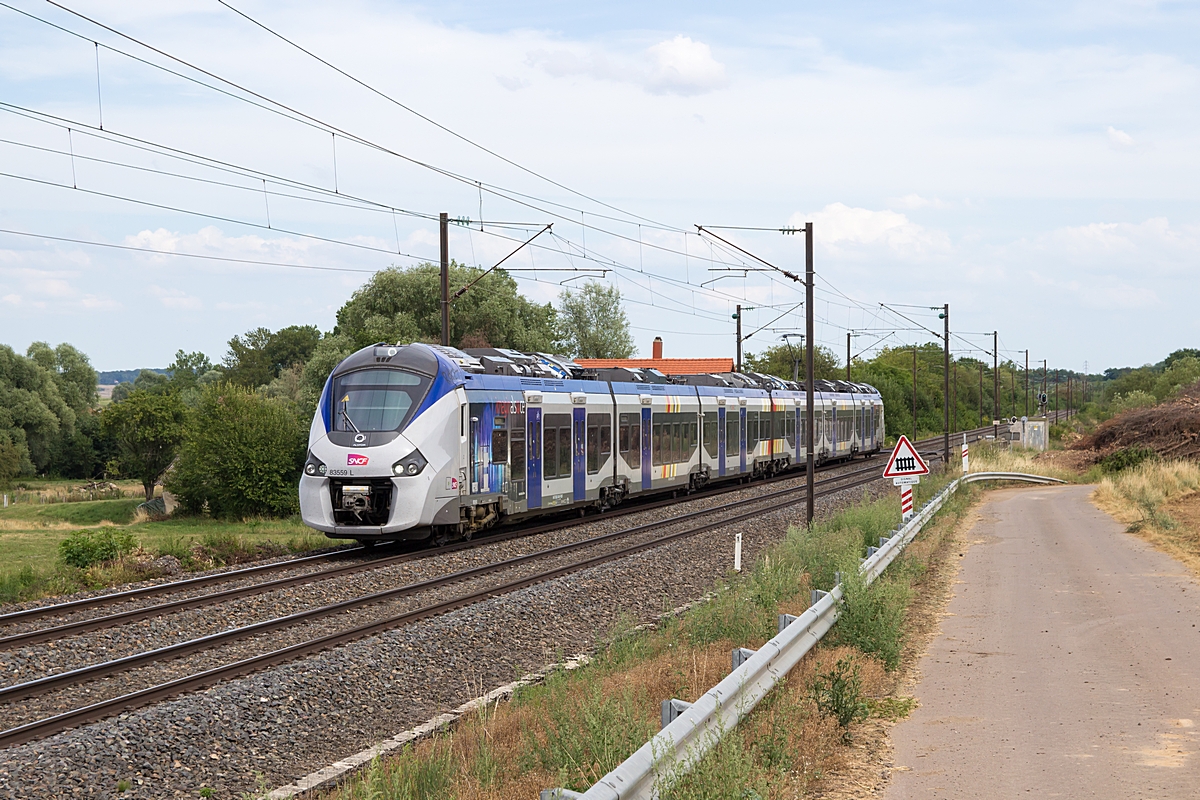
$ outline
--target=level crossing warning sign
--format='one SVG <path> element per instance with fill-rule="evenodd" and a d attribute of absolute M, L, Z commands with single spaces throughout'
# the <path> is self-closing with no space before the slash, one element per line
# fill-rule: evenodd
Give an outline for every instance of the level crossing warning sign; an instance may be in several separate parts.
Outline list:
<path fill-rule="evenodd" d="M 920 476 L 929 474 L 929 467 L 922 459 L 906 436 L 901 435 L 890 457 L 882 477 L 897 479 L 919 479 Z"/>
<path fill-rule="evenodd" d="M 911 443 L 905 436 L 901 435 L 888 461 L 882 477 L 891 477 L 894 484 L 901 487 L 901 500 L 902 520 L 906 522 L 913 516 L 914 505 L 911 487 L 919 482 L 921 476 L 929 473 L 928 465 L 924 462 Z"/>

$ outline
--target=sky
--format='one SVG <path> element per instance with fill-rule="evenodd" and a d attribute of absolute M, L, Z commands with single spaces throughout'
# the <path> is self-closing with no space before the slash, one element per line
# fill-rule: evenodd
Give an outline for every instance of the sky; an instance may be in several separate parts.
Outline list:
<path fill-rule="evenodd" d="M 331 330 L 339 307 L 378 269 L 438 260 L 438 212 L 467 223 L 451 225 L 449 252 L 458 261 L 490 267 L 547 224 L 553 228 L 505 262 L 527 296 L 546 303 L 590 277 L 619 286 L 640 354 L 661 334 L 668 357 L 734 355 L 734 309 L 741 303 L 747 351 L 760 351 L 803 329 L 803 288 L 780 270 L 803 274 L 805 237 L 779 231 L 814 224 L 817 340 L 844 355 L 849 330 L 854 354 L 934 340 L 940 307 L 949 302 L 954 351 L 991 360 L 991 330 L 999 331 L 1000 357 L 1079 370 L 1157 362 L 1174 349 L 1200 346 L 1200 70 L 1200 8 L 1194 3 L 1108 2 L 1043 4 L 859 3 L 531 3 L 282 2 L 197 0 L 171 3 L 5 0 L 0 8 L 0 342 L 22 351 L 33 341 L 71 342 L 101 370 L 167 366 L 180 348 L 223 359 L 229 338 L 253 328 L 308 324 Z M 761 260 L 697 231 L 698 224 Z M 310 51 L 307 55 L 236 11 Z"/>

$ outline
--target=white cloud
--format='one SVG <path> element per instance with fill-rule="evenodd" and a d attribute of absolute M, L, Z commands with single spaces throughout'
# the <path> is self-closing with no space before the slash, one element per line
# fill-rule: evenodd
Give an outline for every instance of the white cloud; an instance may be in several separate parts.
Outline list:
<path fill-rule="evenodd" d="M 656 93 L 670 93 L 684 95 L 702 94 L 724 86 L 726 82 L 725 66 L 714 59 L 709 45 L 682 35 L 678 35 L 673 39 L 656 44 L 647 51 L 656 65 L 646 86 L 649 90 Z"/>
<path fill-rule="evenodd" d="M 1107 131 L 1108 138 L 1110 145 L 1117 149 L 1124 150 L 1130 150 L 1135 148 L 1136 144 L 1133 138 L 1127 133 L 1112 126 L 1108 126 Z"/>
<path fill-rule="evenodd" d="M 517 91 L 530 86 L 532 82 L 520 78 L 497 75 L 496 80 L 501 86 L 510 91 Z"/>
<path fill-rule="evenodd" d="M 19 305 L 22 299 L 20 295 L 13 293 L 15 294 L 7 294 L 0 298 L 3 302 L 8 303 L 14 305 Z"/>
<path fill-rule="evenodd" d="M 949 237 L 941 231 L 926 228 L 910 221 L 906 215 L 890 210 L 875 211 L 865 208 L 853 208 L 839 202 L 826 206 L 822 211 L 807 215 L 800 213 L 792 215 L 789 225 L 800 227 L 808 220 L 814 223 L 815 242 L 835 252 L 846 251 L 856 248 L 885 247 L 900 256 L 916 256 L 948 251 L 951 247 Z"/>
<path fill-rule="evenodd" d="M 204 307 L 201 299 L 190 295 L 179 289 L 170 289 L 154 285 L 149 288 L 150 293 L 157 297 L 163 306 L 170 309 L 198 310 Z"/>
<path fill-rule="evenodd" d="M 586 76 L 601 80 L 636 84 L 652 94 L 674 94 L 684 96 L 704 94 L 725 86 L 727 82 L 725 66 L 714 58 L 709 45 L 681 34 L 650 47 L 635 57 L 593 49 L 577 49 L 535 50 L 528 53 L 527 64 L 539 67 L 553 77 Z"/>
<path fill-rule="evenodd" d="M 952 204 L 945 202 L 938 198 L 927 198 L 915 193 L 911 193 L 901 197 L 889 198 L 888 201 L 889 206 L 910 209 L 915 209 L 929 207 L 940 209 L 949 208 Z"/>

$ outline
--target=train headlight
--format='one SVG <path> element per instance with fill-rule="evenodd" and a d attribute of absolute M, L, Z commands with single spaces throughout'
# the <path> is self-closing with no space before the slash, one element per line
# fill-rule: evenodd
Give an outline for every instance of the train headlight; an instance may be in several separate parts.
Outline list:
<path fill-rule="evenodd" d="M 419 450 L 413 450 L 411 453 L 394 463 L 392 468 L 395 475 L 400 476 L 414 476 L 420 473 L 428 463 Z"/>
<path fill-rule="evenodd" d="M 325 477 L 327 470 L 326 465 L 319 459 L 314 456 L 309 452 L 304 468 L 304 474 L 313 477 Z"/>

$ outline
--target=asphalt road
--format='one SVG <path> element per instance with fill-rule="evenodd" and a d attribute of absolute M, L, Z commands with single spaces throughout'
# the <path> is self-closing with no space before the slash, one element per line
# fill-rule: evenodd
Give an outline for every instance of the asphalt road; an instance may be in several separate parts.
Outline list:
<path fill-rule="evenodd" d="M 921 707 L 893 729 L 896 767 L 884 796 L 890 800 L 945 798 L 1200 798 L 1200 586 L 1179 563 L 1149 547 L 1089 503 L 1090 486 L 1001 490 L 981 507 L 981 518 L 967 534 L 969 545 L 939 633 L 920 663 L 920 679 L 914 690 Z"/>

